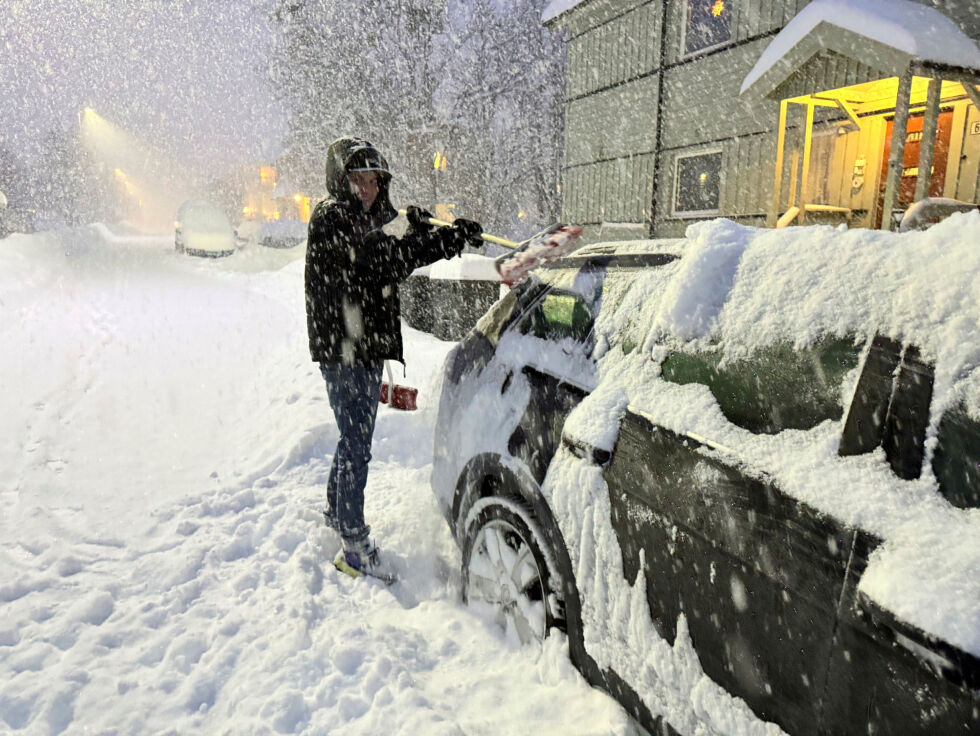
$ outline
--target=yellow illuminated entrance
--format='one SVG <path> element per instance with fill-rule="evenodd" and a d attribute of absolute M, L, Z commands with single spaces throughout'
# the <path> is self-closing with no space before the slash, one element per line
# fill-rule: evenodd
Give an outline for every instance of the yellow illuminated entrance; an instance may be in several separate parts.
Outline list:
<path fill-rule="evenodd" d="M 852 226 L 889 228 L 905 207 L 928 196 L 942 196 L 973 201 L 977 195 L 977 177 L 980 160 L 980 136 L 971 136 L 967 123 L 976 118 L 977 91 L 966 83 L 909 75 L 781 99 L 773 200 L 766 224 L 777 227 L 806 222 L 846 222 Z M 896 135 L 896 119 L 902 127 Z"/>

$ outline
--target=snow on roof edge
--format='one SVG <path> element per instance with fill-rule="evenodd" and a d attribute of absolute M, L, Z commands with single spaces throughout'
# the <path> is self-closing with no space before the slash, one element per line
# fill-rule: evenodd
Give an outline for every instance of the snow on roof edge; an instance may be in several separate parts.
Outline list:
<path fill-rule="evenodd" d="M 954 21 L 934 8 L 908 0 L 863 0 L 859 4 L 853 0 L 813 0 L 776 35 L 760 56 L 756 64 L 743 81 L 740 90 L 741 95 L 760 79 L 822 22 L 887 45 L 915 59 L 980 70 L 980 48 Z"/>
<path fill-rule="evenodd" d="M 543 10 L 541 19 L 542 23 L 547 23 L 562 14 L 570 10 L 586 0 L 552 0 Z"/>

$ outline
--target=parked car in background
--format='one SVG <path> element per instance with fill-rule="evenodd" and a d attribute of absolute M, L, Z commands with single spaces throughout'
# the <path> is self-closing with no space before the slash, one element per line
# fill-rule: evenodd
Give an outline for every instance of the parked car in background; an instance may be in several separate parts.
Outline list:
<path fill-rule="evenodd" d="M 568 633 L 571 659 L 591 683 L 608 691 L 651 733 L 770 733 L 774 724 L 788 734 L 980 734 L 980 340 L 980 313 L 974 287 L 980 280 L 980 213 L 954 216 L 927 231 L 903 235 L 819 227 L 759 231 L 722 220 L 693 226 L 686 241 L 591 245 L 525 282 L 497 302 L 448 356 L 436 430 L 433 489 L 461 550 L 462 596 L 523 643 L 538 643 L 554 628 Z"/>
<path fill-rule="evenodd" d="M 175 223 L 175 247 L 177 252 L 195 256 L 220 257 L 231 255 L 235 250 L 235 235 L 229 220 L 221 209 L 207 202 L 196 200 L 190 200 L 183 203 L 178 210 Z"/>
<path fill-rule="evenodd" d="M 235 229 L 235 244 L 238 249 L 243 249 L 258 242 L 258 238 L 261 227 L 263 223 L 257 220 L 244 220 L 237 225 Z"/>
<path fill-rule="evenodd" d="M 308 224 L 299 220 L 283 219 L 266 222 L 261 225 L 258 235 L 258 243 L 264 247 L 279 248 L 291 248 L 306 243 Z"/>

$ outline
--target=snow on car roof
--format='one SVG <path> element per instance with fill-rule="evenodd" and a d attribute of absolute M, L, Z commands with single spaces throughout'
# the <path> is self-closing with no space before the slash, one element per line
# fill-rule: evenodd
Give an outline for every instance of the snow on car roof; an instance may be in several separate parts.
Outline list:
<path fill-rule="evenodd" d="M 783 339 L 801 346 L 813 342 L 823 335 L 871 337 L 878 330 L 899 341 L 916 344 L 928 360 L 937 362 L 935 391 L 942 408 L 963 397 L 959 383 L 980 365 L 980 301 L 976 298 L 980 277 L 980 212 L 956 214 L 927 231 L 899 234 L 876 230 L 812 227 L 781 230 L 754 229 L 721 219 L 689 227 L 682 270 L 666 292 L 655 323 L 663 333 L 685 340 L 715 340 L 733 357 Z"/>
<path fill-rule="evenodd" d="M 976 287 L 980 280 L 980 212 L 957 214 L 926 231 L 905 233 L 825 227 L 754 229 L 721 219 L 690 226 L 680 260 L 641 276 L 611 316 L 600 315 L 596 329 L 610 339 L 630 320 L 653 325 L 640 351 L 609 350 L 600 355 L 600 385 L 567 420 L 566 432 L 611 450 L 622 414 L 629 405 L 672 431 L 706 437 L 732 450 L 749 472 L 764 474 L 786 493 L 850 526 L 864 529 L 885 541 L 872 557 L 859 587 L 872 600 L 904 620 L 976 655 L 980 650 L 980 511 L 953 508 L 939 493 L 928 462 L 919 480 L 903 481 L 892 472 L 881 450 L 855 457 L 838 457 L 841 421 L 827 421 L 808 431 L 786 430 L 776 435 L 756 435 L 727 421 L 707 387 L 696 384 L 678 385 L 658 379 L 665 343 L 678 350 L 693 350 L 710 343 L 734 358 L 786 339 L 801 347 L 827 334 L 869 338 L 877 331 L 919 346 L 925 357 L 936 362 L 933 412 L 966 398 L 972 415 L 980 417 L 980 305 Z M 857 378 L 856 371 L 845 381 L 844 398 L 849 398 Z M 928 448 L 934 451 L 936 426 L 932 426 Z"/>
<path fill-rule="evenodd" d="M 585 246 L 575 252 L 575 256 L 609 255 L 663 253 L 676 253 L 685 241 L 681 238 L 672 238 L 668 239 L 647 239 L 620 241 L 605 241 Z"/>

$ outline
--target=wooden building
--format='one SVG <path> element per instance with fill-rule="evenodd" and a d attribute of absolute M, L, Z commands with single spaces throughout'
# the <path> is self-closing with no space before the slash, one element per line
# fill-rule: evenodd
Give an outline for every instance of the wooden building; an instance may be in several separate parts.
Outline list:
<path fill-rule="evenodd" d="M 978 203 L 980 194 L 980 0 L 589 0 L 554 0 L 544 9 L 543 22 L 566 31 L 568 44 L 563 220 L 585 224 L 589 240 L 681 236 L 692 220 L 723 216 L 747 224 L 777 226 L 814 222 L 845 223 L 852 227 L 891 227 L 910 203 L 931 195 Z"/>

